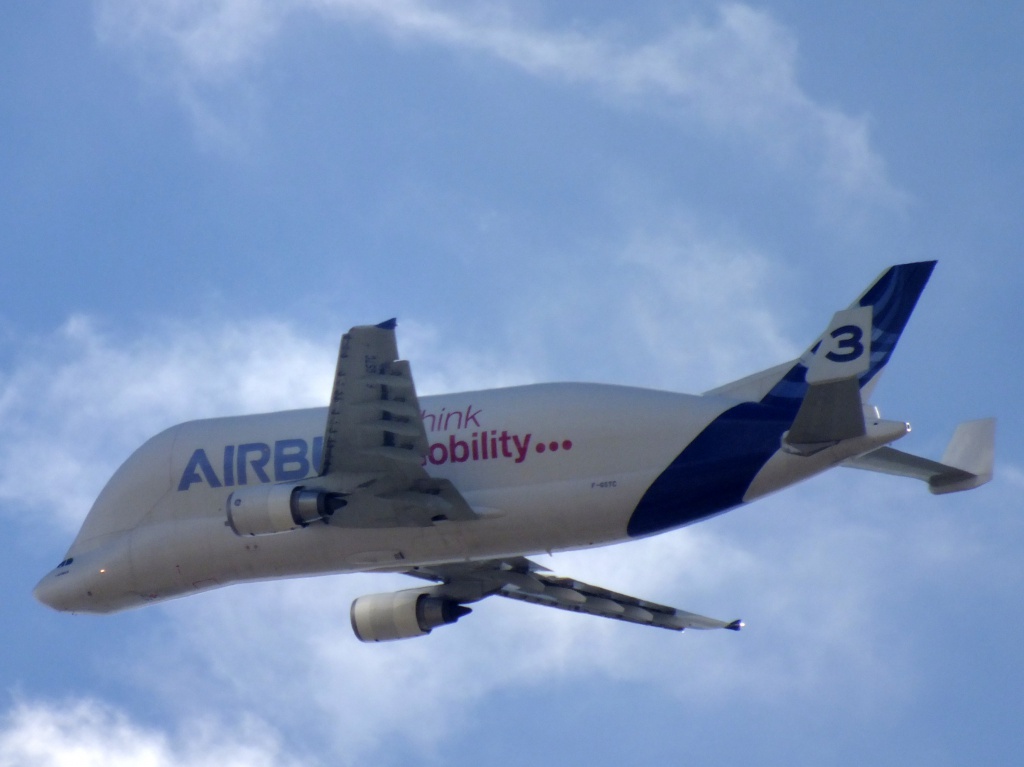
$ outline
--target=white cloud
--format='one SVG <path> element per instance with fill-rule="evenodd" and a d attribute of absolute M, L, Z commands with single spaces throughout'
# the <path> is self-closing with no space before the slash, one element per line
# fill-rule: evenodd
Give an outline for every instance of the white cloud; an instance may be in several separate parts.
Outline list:
<path fill-rule="evenodd" d="M 300 762 L 285 754 L 276 738 L 268 736 L 265 724 L 245 715 L 232 719 L 230 727 L 216 727 L 208 719 L 190 721 L 174 735 L 134 722 L 126 713 L 94 699 L 53 702 L 21 700 L 0 721 L 0 767 L 153 767 L 299 767 Z"/>
<path fill-rule="evenodd" d="M 510 352 L 504 349 L 458 348 L 434 326 L 415 322 L 401 323 L 399 328 L 400 354 L 410 361 L 419 396 L 425 396 L 471 390 L 489 389 L 537 382 L 540 378 L 535 360 L 525 359 L 520 350 Z"/>
<path fill-rule="evenodd" d="M 101 40 L 148 62 L 147 71 L 164 73 L 202 130 L 229 143 L 231 111 L 215 103 L 232 94 L 223 86 L 233 84 L 251 102 L 253 73 L 288 17 L 305 12 L 350 23 L 370 25 L 400 41 L 429 44 L 490 57 L 534 76 L 569 86 L 583 86 L 620 106 L 672 113 L 697 123 L 713 134 L 742 139 L 782 165 L 809 166 L 827 187 L 841 193 L 890 205 L 905 198 L 888 180 L 883 162 L 870 144 L 867 121 L 816 101 L 798 84 L 797 43 L 794 35 L 766 12 L 740 3 L 724 3 L 708 17 L 696 12 L 668 27 L 659 38 L 642 43 L 602 29 L 549 29 L 522 21 L 515 7 L 490 3 L 443 4 L 405 1 L 380 3 L 373 0 L 291 0 L 279 4 L 255 0 L 171 0 L 141 4 L 120 0 L 100 0 L 96 26 Z"/>
<path fill-rule="evenodd" d="M 225 325 L 212 329 L 196 325 L 167 326 L 132 338 L 119 338 L 98 328 L 88 317 L 72 317 L 52 336 L 22 340 L 14 355 L 19 359 L 12 373 L 0 381 L 0 415 L 5 429 L 0 445 L 0 495 L 8 508 L 15 505 L 54 514 L 66 531 L 75 529 L 104 482 L 129 452 L 158 431 L 182 420 L 241 412 L 253 412 L 323 404 L 329 395 L 334 350 L 316 346 L 282 323 L 271 320 Z M 26 482 L 26 477 L 48 477 L 45 482 Z"/>
<path fill-rule="evenodd" d="M 197 135 L 206 143 L 221 150 L 236 151 L 246 144 L 246 135 L 258 130 L 260 106 L 258 92 L 244 76 L 260 58 L 277 33 L 282 18 L 289 9 L 287 4 L 268 3 L 261 0 L 169 0 L 151 3 L 136 3 L 119 0 L 100 0 L 96 5 L 96 34 L 102 43 L 130 52 L 141 75 L 148 80 L 170 88 L 197 127 Z"/>
<path fill-rule="evenodd" d="M 545 30 L 518 23 L 511 9 L 475 6 L 461 15 L 423 3 L 377 3 L 364 0 L 322 0 L 314 5 L 374 21 L 393 34 L 486 53 L 537 76 L 594 87 L 603 96 L 660 109 L 674 107 L 715 131 L 744 136 L 783 163 L 793 163 L 810 148 L 826 181 L 849 193 L 881 196 L 888 203 L 902 198 L 887 182 L 883 163 L 870 146 L 866 122 L 814 101 L 797 83 L 797 39 L 768 13 L 740 3 L 722 3 L 709 21 L 694 13 L 687 21 L 671 26 L 660 39 L 640 44 L 607 34 Z"/>
<path fill-rule="evenodd" d="M 822 328 L 815 325 L 798 328 L 801 336 L 794 340 L 787 336 L 792 312 L 792 272 L 737 236 L 708 230 L 683 208 L 662 205 L 643 212 L 614 241 L 581 244 L 579 258 L 553 262 L 532 288 L 530 299 L 515 312 L 515 347 L 519 357 L 554 372 L 546 377 L 573 380 L 595 380 L 694 393 L 710 389 L 796 357 Z"/>
<path fill-rule="evenodd" d="M 785 270 L 755 250 L 707 236 L 689 219 L 674 219 L 653 231 L 637 231 L 620 257 L 635 280 L 623 306 L 647 356 L 662 360 L 665 367 L 686 378 L 695 391 L 705 390 L 793 358 L 800 352 L 782 332 L 779 319 L 785 315 Z M 817 328 L 808 328 L 806 341 L 810 341 Z"/>

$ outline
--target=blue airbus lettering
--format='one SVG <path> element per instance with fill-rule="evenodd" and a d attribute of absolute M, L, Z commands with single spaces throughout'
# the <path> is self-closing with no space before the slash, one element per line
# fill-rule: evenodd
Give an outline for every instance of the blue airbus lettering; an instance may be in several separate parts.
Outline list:
<path fill-rule="evenodd" d="M 272 445 L 260 442 L 246 443 L 225 446 L 219 453 L 222 457 L 222 474 L 218 475 L 205 448 L 195 448 L 185 467 L 178 485 L 178 491 L 186 491 L 196 484 L 203 484 L 212 488 L 230 487 L 258 483 L 295 481 L 307 477 L 320 466 L 323 448 L 323 437 L 316 437 L 311 440 L 296 438 L 278 440 Z"/>

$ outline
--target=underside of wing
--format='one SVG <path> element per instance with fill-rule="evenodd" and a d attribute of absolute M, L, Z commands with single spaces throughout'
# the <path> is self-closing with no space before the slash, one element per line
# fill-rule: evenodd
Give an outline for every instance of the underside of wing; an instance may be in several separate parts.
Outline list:
<path fill-rule="evenodd" d="M 742 621 L 719 620 L 633 597 L 572 579 L 549 574 L 543 567 L 525 558 L 517 558 L 442 565 L 407 571 L 412 575 L 441 582 L 430 591 L 435 596 L 461 603 L 472 602 L 491 595 L 496 595 L 540 605 L 634 623 L 679 631 L 686 629 L 723 629 L 738 630 L 743 627 Z"/>

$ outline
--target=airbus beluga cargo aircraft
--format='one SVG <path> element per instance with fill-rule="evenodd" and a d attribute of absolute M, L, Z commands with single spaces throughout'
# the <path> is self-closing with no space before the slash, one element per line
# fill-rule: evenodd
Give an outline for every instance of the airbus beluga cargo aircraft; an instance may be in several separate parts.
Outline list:
<path fill-rule="evenodd" d="M 342 339 L 330 402 L 323 408 L 195 421 L 175 426 L 150 439 L 125 461 L 101 492 L 62 562 L 35 587 L 36 598 L 59 611 L 108 613 L 244 581 L 347 572 L 402 572 L 427 582 L 409 590 L 359 597 L 351 605 L 351 625 L 360 641 L 380 641 L 422 636 L 467 614 L 469 605 L 492 595 L 667 629 L 741 629 L 743 622 L 713 619 L 555 575 L 526 557 L 534 554 L 611 544 L 661 533 L 717 515 L 839 465 L 924 480 L 933 494 L 978 488 L 992 477 L 995 420 L 961 423 L 940 462 L 918 457 L 888 446 L 910 432 L 908 423 L 884 419 L 868 400 L 934 267 L 934 261 L 894 266 L 883 273 L 850 307 L 835 314 L 825 331 L 801 357 L 697 396 L 613 385 L 553 383 L 418 398 L 409 363 L 398 358 L 394 321 L 352 328 Z"/>

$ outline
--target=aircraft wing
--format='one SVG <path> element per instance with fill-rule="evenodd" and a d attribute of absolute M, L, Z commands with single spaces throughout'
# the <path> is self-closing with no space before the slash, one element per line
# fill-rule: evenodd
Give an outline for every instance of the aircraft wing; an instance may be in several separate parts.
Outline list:
<path fill-rule="evenodd" d="M 409 363 L 398 358 L 394 318 L 377 326 L 356 326 L 342 337 L 327 419 L 319 478 L 345 498 L 345 504 L 329 520 L 332 525 L 360 527 L 425 526 L 441 521 L 472 519 L 478 517 L 450 481 L 430 477 L 423 467 L 428 443 Z"/>
<path fill-rule="evenodd" d="M 541 566 L 523 557 L 420 567 L 405 572 L 412 575 L 441 583 L 430 592 L 435 596 L 463 603 L 477 601 L 492 594 L 541 605 L 634 623 L 680 631 L 687 629 L 741 629 L 744 624 L 741 620 L 725 621 L 711 618 L 622 594 L 575 580 L 550 574 Z"/>
<path fill-rule="evenodd" d="M 427 449 L 427 441 L 409 364 L 398 359 L 394 319 L 375 326 L 356 326 L 342 337 L 326 424 L 320 475 L 325 476 L 337 472 L 359 473 L 368 472 L 399 473 L 413 478 L 427 475 L 421 465 Z"/>

